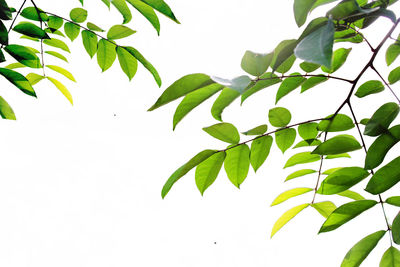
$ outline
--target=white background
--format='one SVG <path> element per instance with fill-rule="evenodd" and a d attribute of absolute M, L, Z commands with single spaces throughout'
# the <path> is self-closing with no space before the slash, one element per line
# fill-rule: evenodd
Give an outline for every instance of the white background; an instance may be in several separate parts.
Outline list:
<path fill-rule="evenodd" d="M 38 100 L 25 96 L 7 82 L 1 81 L 1 95 L 14 107 L 18 121 L 1 121 L 0 188 L 0 265 L 9 267 L 36 266 L 78 267 L 133 266 L 215 267 L 228 266 L 339 266 L 347 250 L 365 235 L 385 228 L 381 209 L 377 206 L 334 232 L 316 235 L 324 219 L 309 207 L 270 239 L 270 231 L 274 223 L 284 211 L 296 205 L 310 202 L 312 193 L 271 208 L 270 203 L 279 193 L 297 186 L 315 186 L 315 176 L 304 177 L 286 184 L 282 181 L 290 173 L 298 169 L 282 170 L 284 163 L 294 152 L 289 151 L 284 155 L 275 147 L 257 175 L 251 170 L 245 183 L 237 190 L 222 171 L 214 184 L 201 197 L 195 186 L 193 171 L 181 179 L 163 201 L 160 194 L 163 184 L 174 170 L 199 151 L 206 148 L 224 148 L 224 144 L 208 136 L 201 128 L 215 123 L 209 111 L 213 101 L 206 102 L 190 114 L 172 132 L 172 116 L 178 101 L 152 112 L 145 112 L 168 85 L 185 74 L 199 72 L 231 78 L 241 74 L 240 61 L 244 51 L 269 52 L 283 39 L 296 38 L 299 34 L 292 13 L 292 1 L 252 0 L 206 0 L 200 1 L 170 0 L 169 4 L 182 24 L 178 25 L 160 15 L 161 23 L 161 37 L 136 11 L 129 26 L 139 32 L 119 44 L 135 46 L 156 66 L 164 81 L 161 90 L 142 66 L 130 83 L 116 61 L 108 72 L 101 73 L 95 59 L 90 60 L 83 48 L 80 36 L 71 46 L 70 65 L 45 57 L 48 63 L 57 63 L 72 71 L 79 83 L 69 82 L 48 70 L 46 74 L 61 78 L 74 96 L 74 107 L 49 82 L 43 81 L 36 85 Z M 334 82 L 330 85 L 319 86 L 302 95 L 292 92 L 278 104 L 292 110 L 293 123 L 310 118 L 320 118 L 333 112 L 347 94 L 349 86 L 342 82 Z M 241 132 L 266 122 L 268 109 L 274 107 L 275 87 L 267 89 L 248 99 L 241 108 L 237 101 L 223 113 L 224 120 L 235 123 Z M 113 7 L 110 13 L 100 0 L 85 0 L 85 6 L 89 11 L 89 21 L 106 28 L 123 20 Z M 42 9 L 67 16 L 70 9 L 80 5 L 78 1 L 37 1 Z M 353 79 L 369 58 L 353 51 L 349 56 L 350 66 L 337 73 Z M 375 46 L 390 27 L 390 21 L 383 19 L 369 35 Z M 386 235 L 364 266 L 377 266 L 380 256 L 390 243 Z M 356 109 L 359 119 L 369 116 L 380 104 L 371 99 Z M 355 163 L 339 160 L 326 164 L 326 168 L 360 163 L 361 151 L 354 154 Z M 381 53 L 377 65 L 387 73 Z M 371 71 L 361 80 L 376 79 Z M 9 5 L 17 7 L 23 1 L 9 1 Z M 344 203 L 344 199 L 327 198 L 334 200 L 337 205 Z M 368 53 L 367 45 L 360 43 L 361 50 Z M 392 219 L 396 209 L 388 211 Z M 316 163 L 308 167 L 318 168 Z"/>

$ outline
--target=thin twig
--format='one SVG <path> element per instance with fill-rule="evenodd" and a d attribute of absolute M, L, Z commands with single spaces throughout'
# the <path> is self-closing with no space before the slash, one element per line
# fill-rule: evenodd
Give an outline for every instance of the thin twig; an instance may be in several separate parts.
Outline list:
<path fill-rule="evenodd" d="M 317 74 L 318 75 L 312 74 L 302 74 L 300 75 L 283 75 L 275 77 L 265 78 L 259 78 L 255 79 L 255 81 L 266 80 L 281 79 L 295 77 L 319 77 L 330 78 L 343 81 L 350 83 L 354 82 L 351 80 L 339 77 L 327 75 Z"/>
<path fill-rule="evenodd" d="M 324 158 L 321 154 L 320 159 L 320 164 L 318 172 L 318 176 L 315 188 L 314 189 L 313 200 L 312 198 L 311 204 L 315 204 L 314 203 L 316 196 L 320 180 L 322 173 L 322 168 L 324 160 Z M 325 133 L 324 138 L 324 142 L 325 142 L 327 138 L 327 133 L 329 132 L 323 132 Z"/>
<path fill-rule="evenodd" d="M 388 83 L 377 70 L 374 66 L 373 64 L 371 67 L 371 69 L 375 71 L 376 73 L 384 83 L 386 86 L 391 92 L 396 99 L 399 103 L 400 105 L 400 100 L 399 98 L 391 87 Z"/>

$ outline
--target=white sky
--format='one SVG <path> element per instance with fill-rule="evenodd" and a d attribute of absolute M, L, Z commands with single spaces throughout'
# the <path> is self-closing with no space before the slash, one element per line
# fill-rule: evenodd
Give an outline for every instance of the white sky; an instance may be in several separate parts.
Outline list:
<path fill-rule="evenodd" d="M 269 236 L 274 223 L 284 211 L 296 205 L 310 201 L 311 195 L 296 198 L 276 207 L 268 207 L 273 199 L 282 191 L 301 186 L 314 186 L 315 177 L 307 177 L 283 185 L 284 177 L 298 169 L 282 170 L 285 161 L 293 152 L 289 151 L 283 156 L 275 146 L 269 158 L 256 175 L 251 171 L 240 191 L 230 184 L 223 171 L 202 198 L 195 185 L 192 171 L 174 186 L 164 201 L 159 194 L 165 181 L 174 170 L 199 151 L 206 148 L 223 148 L 224 144 L 208 136 L 201 128 L 215 123 L 209 111 L 212 101 L 207 102 L 187 116 L 172 133 L 172 116 L 178 101 L 150 113 L 146 111 L 168 85 L 185 74 L 200 72 L 231 78 L 241 74 L 240 59 L 246 49 L 261 52 L 270 52 L 280 40 L 298 37 L 292 11 L 292 1 L 252 0 L 208 0 L 198 1 L 170 0 L 169 4 L 182 24 L 178 25 L 161 16 L 161 37 L 137 12 L 129 26 L 139 31 L 135 35 L 118 43 L 136 47 L 157 67 L 163 80 L 162 89 L 158 88 L 149 73 L 141 67 L 130 83 L 116 61 L 110 70 L 102 74 L 94 59 L 90 60 L 78 38 L 71 46 L 73 52 L 69 64 L 60 64 L 71 71 L 79 82 L 75 84 L 60 78 L 71 91 L 75 103 L 72 108 L 66 99 L 48 83 L 42 82 L 36 86 L 38 100 L 25 96 L 1 80 L 2 95 L 12 106 L 18 117 L 17 122 L 3 121 L 0 125 L 2 135 L 0 161 L 0 265 L 9 267 L 124 266 L 210 267 L 275 266 L 339 266 L 347 250 L 362 237 L 385 227 L 381 210 L 377 206 L 334 232 L 316 235 L 324 219 L 312 209 L 306 209 L 271 240 Z M 339 82 L 327 87 L 318 87 L 308 94 L 298 95 L 295 91 L 279 104 L 291 108 L 294 123 L 309 117 L 318 118 L 332 113 L 349 90 L 347 85 Z M 235 123 L 241 131 L 266 122 L 268 109 L 274 107 L 275 87 L 248 99 L 241 108 L 236 102 L 224 112 L 224 120 Z M 99 0 L 86 0 L 90 21 L 104 27 L 123 21 L 115 9 L 109 12 Z M 79 1 L 64 1 L 36 0 L 42 9 L 67 16 L 70 9 L 79 6 Z M 340 71 L 347 77 L 352 79 L 360 69 L 359 61 L 368 59 L 355 53 L 348 57 L 357 65 Z M 386 236 L 364 266 L 377 266 L 381 255 L 389 243 Z M 375 45 L 389 27 L 388 21 L 382 19 L 371 39 Z M 358 118 L 370 116 L 373 109 L 380 104 L 372 102 L 360 105 Z M 339 160 L 326 167 L 332 167 L 351 163 Z M 8 1 L 16 7 L 23 1 Z M 333 198 L 338 206 L 344 200 Z M 381 57 L 378 66 L 384 66 Z"/>

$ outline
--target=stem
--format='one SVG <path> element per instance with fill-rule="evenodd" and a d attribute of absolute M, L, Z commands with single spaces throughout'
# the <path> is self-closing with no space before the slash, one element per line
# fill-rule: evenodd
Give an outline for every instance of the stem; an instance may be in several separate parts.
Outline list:
<path fill-rule="evenodd" d="M 324 77 L 329 79 L 330 78 L 343 81 L 350 83 L 354 82 L 353 81 L 348 79 L 343 78 L 334 76 L 331 76 L 319 74 L 316 75 L 312 74 L 304 74 L 300 75 L 282 75 L 277 77 L 263 78 L 258 78 L 254 80 L 256 81 L 265 80 L 280 79 L 294 77 Z"/>
<path fill-rule="evenodd" d="M 360 29 L 356 30 L 358 29 L 352 27 L 349 25 L 347 25 L 347 28 L 350 29 L 354 30 L 356 33 L 360 35 L 367 44 L 368 45 L 372 52 L 374 52 L 375 49 L 373 47 L 366 37 L 358 30 Z"/>
<path fill-rule="evenodd" d="M 322 168 L 324 160 L 324 158 L 321 154 L 320 159 L 321 157 L 320 164 L 318 174 L 318 176 L 315 188 L 314 189 L 313 200 L 312 198 L 311 204 L 313 204 L 315 200 L 317 192 L 317 191 L 319 184 L 322 173 Z M 326 141 L 327 137 L 327 132 L 325 132 L 324 138 L 324 142 Z"/>
<path fill-rule="evenodd" d="M 371 69 L 375 71 L 380 78 L 384 83 L 386 86 L 391 92 L 399 103 L 400 103 L 400 99 L 399 98 L 394 91 L 390 86 L 388 83 L 381 75 L 373 65 L 372 64 Z"/>

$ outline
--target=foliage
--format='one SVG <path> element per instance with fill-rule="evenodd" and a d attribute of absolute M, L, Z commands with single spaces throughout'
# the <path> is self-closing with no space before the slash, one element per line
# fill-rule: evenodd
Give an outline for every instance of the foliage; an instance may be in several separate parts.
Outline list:
<path fill-rule="evenodd" d="M 387 205 L 400 206 L 398 193 L 392 189 L 400 183 L 400 156 L 398 150 L 393 149 L 400 140 L 400 125 L 396 125 L 400 100 L 391 86 L 400 80 L 400 67 L 392 69 L 386 80 L 374 64 L 376 58 L 386 49 L 385 59 L 388 66 L 394 63 L 400 52 L 400 40 L 392 36 L 400 21 L 390 8 L 397 0 L 378 0 L 374 1 L 360 0 L 294 0 L 294 16 L 298 26 L 307 25 L 297 39 L 282 40 L 273 51 L 265 54 L 246 51 L 241 62 L 241 67 L 247 74 L 231 79 L 220 78 L 199 73 L 186 75 L 169 86 L 149 110 L 154 110 L 177 99 L 184 97 L 174 113 L 173 128 L 193 109 L 215 94 L 219 93 L 211 108 L 212 116 L 220 122 L 202 129 L 212 136 L 228 144 L 220 150 L 204 150 L 191 159 L 171 175 L 162 190 L 162 198 L 166 196 L 176 182 L 194 168 L 196 184 L 202 195 L 214 183 L 223 165 L 230 182 L 237 188 L 246 180 L 251 165 L 256 172 L 269 156 L 273 142 L 285 154 L 292 148 L 300 148 L 301 152 L 291 153 L 283 168 L 297 167 L 284 181 L 299 180 L 306 175 L 315 177 L 315 186 L 290 189 L 278 195 L 271 205 L 274 206 L 303 194 L 310 194 L 310 202 L 298 204 L 284 213 L 276 222 L 272 230 L 272 237 L 292 219 L 306 209 L 314 209 L 326 219 L 318 233 L 332 231 L 346 224 L 370 209 L 382 209 L 386 227 L 363 238 L 351 248 L 340 266 L 359 266 L 385 235 L 390 239 L 390 245 L 382 257 L 380 266 L 399 266 L 400 252 L 396 247 L 400 239 L 400 213 L 394 219 L 387 216 Z M 302 93 L 334 79 L 348 86 L 348 95 L 337 104 L 337 109 L 302 122 L 293 122 L 290 110 L 282 106 L 270 107 L 268 114 L 269 123 L 274 129 L 267 131 L 270 126 L 264 123 L 242 133 L 247 139 L 240 142 L 240 132 L 234 124 L 223 121 L 222 116 L 223 110 L 240 97 L 242 103 L 251 96 L 268 87 L 277 86 L 275 99 L 276 103 L 299 88 Z M 355 95 L 360 101 L 375 100 L 370 96 L 387 90 L 393 97 L 393 102 L 379 103 L 380 107 L 369 114 L 367 119 L 358 120 L 355 111 Z M 361 71 L 352 79 L 334 75 L 346 62 L 347 58 L 363 44 L 367 45 L 372 53 L 364 56 L 368 60 L 365 65 L 358 66 L 360 61 L 350 63 Z M 387 21 L 390 28 L 377 46 L 373 46 L 363 33 L 366 28 L 373 27 L 378 19 Z M 348 160 L 353 151 L 364 150 L 364 161 L 350 166 L 338 165 L 334 168 L 326 169 L 326 161 L 339 158 Z M 325 8 L 327 3 L 331 3 L 324 17 L 308 19 L 313 10 Z M 337 207 L 329 198 L 335 194 L 351 200 Z M 360 85 L 361 80 L 369 69 L 377 75 Z M 358 186 L 365 181 L 366 185 L 364 192 L 358 192 Z M 394 195 L 383 201 L 382 192 Z M 372 139 L 372 145 L 366 146 L 366 139 Z M 386 44 L 393 39 L 392 44 Z"/>
<path fill-rule="evenodd" d="M 161 87 L 161 79 L 157 71 L 153 66 L 138 50 L 130 46 L 119 45 L 116 41 L 129 36 L 137 32 L 126 25 L 132 18 L 131 9 L 133 8 L 144 16 L 152 24 L 158 35 L 160 31 L 160 25 L 156 11 L 166 16 L 177 23 L 179 22 L 168 5 L 162 0 L 101 0 L 110 9 L 112 4 L 121 14 L 123 18 L 123 25 L 113 25 L 107 30 L 92 22 L 86 21 L 91 17 L 89 12 L 84 8 L 84 0 L 79 0 L 81 7 L 73 8 L 69 13 L 69 18 L 40 9 L 33 0 L 23 0 L 21 5 L 17 10 L 8 6 L 6 0 L 0 0 L 0 62 L 6 62 L 10 64 L 0 68 L 0 75 L 9 81 L 24 93 L 33 97 L 37 96 L 33 86 L 46 79 L 58 89 L 67 99 L 73 105 L 73 98 L 65 85 L 52 75 L 57 74 L 75 82 L 73 74 L 61 66 L 46 64 L 46 57 L 50 56 L 61 61 L 68 62 L 68 54 L 71 52 L 66 41 L 68 38 L 72 43 L 80 34 L 82 39 L 83 47 L 91 58 L 96 55 L 97 63 L 103 72 L 111 67 L 117 58 L 122 70 L 127 76 L 130 81 L 136 73 L 139 62 L 152 74 L 157 84 Z M 13 110 L 7 102 L 1 96 L 0 107 L 1 118 L 15 120 L 16 118 Z M 21 44 L 23 39 L 32 41 L 35 47 Z M 13 37 L 13 32 L 18 33 L 22 39 L 20 44 Z M 15 70 L 16 68 L 29 69 L 25 75 Z M 4 52 L 12 58 L 6 56 Z"/>

